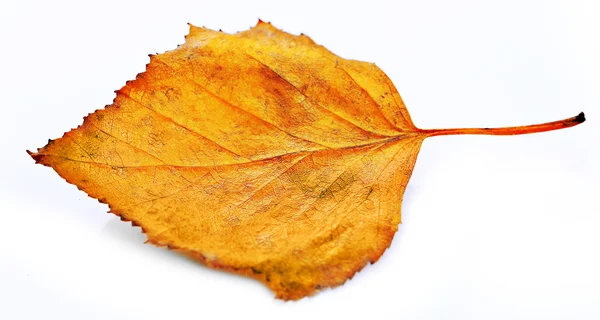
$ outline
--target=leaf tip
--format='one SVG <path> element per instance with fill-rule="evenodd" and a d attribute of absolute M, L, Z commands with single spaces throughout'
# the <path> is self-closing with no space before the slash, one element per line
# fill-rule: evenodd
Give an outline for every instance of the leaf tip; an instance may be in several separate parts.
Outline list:
<path fill-rule="evenodd" d="M 26 150 L 27 154 L 33 159 L 35 160 L 36 164 L 41 162 L 43 155 L 39 154 L 40 153 L 33 152 L 29 150 Z"/>

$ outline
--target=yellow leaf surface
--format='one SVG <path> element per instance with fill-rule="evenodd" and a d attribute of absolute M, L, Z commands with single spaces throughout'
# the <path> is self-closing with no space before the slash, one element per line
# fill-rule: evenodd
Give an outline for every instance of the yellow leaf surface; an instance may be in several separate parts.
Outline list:
<path fill-rule="evenodd" d="M 86 117 L 82 125 L 30 155 L 38 162 L 51 167 L 61 176 L 91 196 L 109 205 L 112 212 L 142 228 L 150 243 L 171 248 L 213 267 L 253 277 L 265 283 L 282 299 L 299 299 L 321 288 L 339 286 L 368 263 L 377 261 L 389 245 L 400 221 L 402 196 L 411 174 L 422 142 L 427 136 L 450 134 L 515 134 L 550 130 L 583 122 L 583 115 L 543 125 L 497 129 L 461 129 L 419 130 L 413 124 L 407 110 L 389 78 L 373 64 L 340 58 L 305 36 L 294 36 L 279 30 L 267 23 L 259 22 L 253 29 L 235 35 L 192 26 L 184 44 L 175 50 L 151 57 L 147 70 L 118 91 L 113 104 Z"/>

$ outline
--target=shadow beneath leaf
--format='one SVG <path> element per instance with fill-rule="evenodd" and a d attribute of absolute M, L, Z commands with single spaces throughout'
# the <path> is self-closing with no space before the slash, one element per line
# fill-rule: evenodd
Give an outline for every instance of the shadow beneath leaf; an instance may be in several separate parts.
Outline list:
<path fill-rule="evenodd" d="M 137 227 L 132 227 L 131 222 L 122 222 L 119 218 L 115 216 L 102 228 L 101 233 L 104 236 L 116 239 L 130 245 L 140 244 L 144 244 L 147 238 L 146 235 L 141 232 L 141 228 Z"/>
<path fill-rule="evenodd" d="M 257 292 L 261 292 L 261 287 L 263 293 L 269 297 L 273 298 L 274 294 L 265 286 L 253 279 L 236 274 L 220 270 L 210 268 L 199 262 L 187 256 L 180 254 L 175 251 L 145 243 L 147 239 L 146 235 L 142 232 L 140 227 L 133 227 L 130 222 L 124 222 L 115 216 L 101 229 L 101 236 L 114 239 L 125 245 L 136 247 L 135 250 L 142 251 L 153 258 L 163 261 L 168 261 L 173 263 L 175 267 L 194 268 L 199 271 L 200 276 L 213 278 L 218 277 L 221 282 L 228 283 L 236 282 L 241 286 L 247 286 L 251 284 L 255 288 Z M 205 289 L 210 290 L 210 288 Z"/>

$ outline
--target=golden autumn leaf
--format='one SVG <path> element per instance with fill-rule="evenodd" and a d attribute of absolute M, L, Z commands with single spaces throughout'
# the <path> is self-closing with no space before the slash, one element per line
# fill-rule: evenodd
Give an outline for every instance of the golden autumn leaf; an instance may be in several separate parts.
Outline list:
<path fill-rule="evenodd" d="M 304 35 L 293 36 L 260 21 L 254 28 L 234 35 L 192 26 L 184 44 L 175 50 L 151 57 L 146 71 L 120 89 L 112 105 L 88 115 L 82 125 L 31 154 L 37 163 L 52 167 L 59 175 L 91 196 L 109 205 L 112 212 L 142 228 L 151 244 L 170 247 L 211 267 L 249 276 L 262 281 L 282 299 L 298 299 L 314 293 L 320 288 L 340 286 L 368 263 L 375 263 L 388 247 L 398 227 L 403 193 L 408 182 L 423 140 L 430 136 L 454 134 L 481 134 L 508 135 L 546 131 L 577 125 L 585 120 L 583 114 L 569 119 L 533 126 L 502 128 L 421 130 L 414 125 L 405 106 L 390 79 L 374 64 L 340 58 Z"/>

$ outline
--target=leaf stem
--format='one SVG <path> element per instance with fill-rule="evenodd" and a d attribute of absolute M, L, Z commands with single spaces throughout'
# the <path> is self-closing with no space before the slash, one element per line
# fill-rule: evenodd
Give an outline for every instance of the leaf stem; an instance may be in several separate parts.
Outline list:
<path fill-rule="evenodd" d="M 420 131 L 428 136 L 457 135 L 467 134 L 484 135 L 515 135 L 526 134 L 556 130 L 575 126 L 586 121 L 583 111 L 576 116 L 562 120 L 532 125 L 497 128 L 466 128 L 444 129 L 425 129 Z"/>

